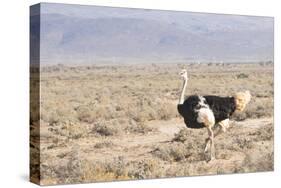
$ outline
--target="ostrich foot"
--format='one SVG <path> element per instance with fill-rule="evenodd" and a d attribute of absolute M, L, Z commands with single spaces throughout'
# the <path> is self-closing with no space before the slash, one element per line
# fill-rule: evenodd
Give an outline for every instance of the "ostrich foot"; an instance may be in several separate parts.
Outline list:
<path fill-rule="evenodd" d="M 208 163 L 215 160 L 216 159 L 214 155 L 213 154 L 209 154 L 205 153 L 205 159 L 207 163 Z"/>
<path fill-rule="evenodd" d="M 208 162 L 214 161 L 216 159 L 214 155 L 212 155 L 211 154 L 210 159 Z"/>
<path fill-rule="evenodd" d="M 205 140 L 205 144 L 204 153 L 208 152 L 210 146 L 210 142 L 211 140 L 212 139 L 208 138 Z"/>
<path fill-rule="evenodd" d="M 205 148 L 204 150 L 206 161 L 208 162 L 212 161 L 216 159 L 215 156 L 215 151 L 213 147 L 214 147 L 211 142 L 211 138 L 207 138 L 205 142 L 206 142 Z"/>
<path fill-rule="evenodd" d="M 215 161 L 216 158 L 215 157 L 211 157 L 207 160 L 205 161 L 208 163 L 214 161 Z"/>

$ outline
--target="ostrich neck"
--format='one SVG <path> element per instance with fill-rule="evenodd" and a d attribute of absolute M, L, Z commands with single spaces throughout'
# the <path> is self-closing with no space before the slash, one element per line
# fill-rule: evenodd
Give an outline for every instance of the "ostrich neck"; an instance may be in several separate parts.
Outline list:
<path fill-rule="evenodd" d="M 181 93 L 179 101 L 179 104 L 183 104 L 184 102 L 184 98 L 185 90 L 187 85 L 187 81 L 185 78 L 184 80 Z"/>

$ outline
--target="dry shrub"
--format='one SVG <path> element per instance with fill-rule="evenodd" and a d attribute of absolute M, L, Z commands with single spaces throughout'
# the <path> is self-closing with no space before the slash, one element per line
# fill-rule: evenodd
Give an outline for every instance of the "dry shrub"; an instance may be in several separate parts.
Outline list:
<path fill-rule="evenodd" d="M 164 171 L 161 171 L 161 166 L 159 165 L 159 161 L 156 159 L 145 159 L 147 160 L 142 160 L 130 163 L 129 163 L 127 168 L 128 172 L 128 176 L 134 179 L 141 179 L 152 178 L 156 178 L 163 177 L 164 175 Z"/>
<path fill-rule="evenodd" d="M 241 74 L 237 74 L 236 77 L 239 79 L 249 78 L 249 75 L 245 73 L 239 73 Z"/>
<path fill-rule="evenodd" d="M 197 169 L 195 168 L 197 167 L 189 163 L 185 162 L 182 163 L 180 163 L 176 165 L 168 166 L 170 167 L 166 170 L 165 175 L 167 177 L 177 177 L 186 176 L 199 175 L 197 174 L 196 173 Z"/>
<path fill-rule="evenodd" d="M 87 108 L 89 107 L 84 106 L 82 107 L 77 108 L 77 116 L 78 120 L 82 122 L 93 123 L 95 119 L 96 118 L 92 115 L 91 111 L 92 113 L 91 109 Z"/>
<path fill-rule="evenodd" d="M 255 136 L 256 137 L 252 140 L 256 142 L 259 141 L 266 141 L 273 140 L 274 134 L 274 126 L 271 124 L 267 124 L 265 127 L 261 128 L 255 132 L 253 133 L 248 134 L 251 136 Z"/>
<path fill-rule="evenodd" d="M 116 180 L 137 179 L 144 179 L 149 178 L 164 177 L 163 171 L 158 170 L 160 169 L 159 161 L 155 159 L 151 159 L 136 161 L 131 161 L 129 162 L 124 160 L 123 157 L 118 157 L 111 160 L 106 160 L 102 162 L 100 161 L 91 162 L 87 160 L 81 161 L 81 168 L 83 173 L 79 176 L 84 182 L 97 181 L 109 181 Z"/>
<path fill-rule="evenodd" d="M 231 118 L 236 121 L 243 121 L 247 119 L 247 116 L 245 112 L 235 112 L 232 116 Z"/>
<path fill-rule="evenodd" d="M 102 136 L 111 136 L 115 135 L 119 133 L 119 127 L 110 123 L 110 122 L 101 121 L 96 123 L 93 126 L 91 133 L 96 133 Z"/>
<path fill-rule="evenodd" d="M 49 125 L 54 126 L 63 123 L 71 121 L 74 122 L 76 121 L 76 116 L 75 112 L 71 107 L 60 104 L 56 104 L 54 101 L 53 103 L 46 105 L 42 105 L 41 110 L 40 108 L 41 119 L 43 122 L 47 122 Z"/>
<path fill-rule="evenodd" d="M 144 98 L 135 105 L 130 105 L 127 113 L 129 118 L 134 120 L 137 122 L 142 122 L 154 120 L 168 120 L 172 118 L 174 118 L 178 116 L 177 110 L 175 105 L 169 102 L 167 102 L 163 101 L 158 98 L 154 99 L 153 97 L 150 99 Z"/>
<path fill-rule="evenodd" d="M 150 106 L 147 106 L 147 109 L 146 107 L 142 113 L 141 111 L 141 117 L 142 121 L 147 121 L 156 120 L 158 115 L 156 111 Z"/>
<path fill-rule="evenodd" d="M 101 120 L 109 120 L 113 118 L 114 118 L 115 113 L 115 109 L 112 106 L 108 105 L 93 105 L 91 106 L 87 105 L 85 106 L 81 106 L 76 109 L 77 113 L 77 117 L 79 121 L 88 123 L 92 123 Z"/>
<path fill-rule="evenodd" d="M 179 133 L 176 133 L 171 143 L 167 145 L 163 145 L 156 148 L 154 152 L 153 151 L 154 155 L 166 161 L 186 161 L 191 162 L 205 160 L 205 156 L 203 152 L 203 149 L 205 141 L 205 137 L 201 136 L 199 137 L 202 139 L 198 139 L 197 135 L 203 135 L 204 131 L 198 130 L 193 130 L 184 128 L 179 131 Z"/>
<path fill-rule="evenodd" d="M 48 124 L 52 126 L 54 125 L 61 121 L 61 119 L 59 115 L 55 112 L 51 111 L 53 112 L 49 112 L 43 108 L 41 110 L 41 120 L 43 120 L 45 122 L 50 123 Z"/>
<path fill-rule="evenodd" d="M 82 137 L 88 137 L 88 136 L 90 132 L 90 131 L 89 127 L 88 127 L 84 125 L 82 125 L 78 123 L 68 123 L 66 126 L 65 133 L 66 131 L 66 137 L 72 139 L 78 139 Z"/>
<path fill-rule="evenodd" d="M 253 144 L 254 145 L 252 140 L 249 138 L 236 138 L 234 142 L 235 144 L 233 145 L 238 145 L 239 148 L 243 150 L 246 149 L 248 150 L 253 148 Z"/>
<path fill-rule="evenodd" d="M 247 154 L 245 159 L 242 165 L 236 167 L 236 171 L 234 172 L 239 173 L 260 172 L 269 171 L 273 171 L 274 169 L 274 153 L 267 153 L 263 154 L 257 158 L 254 157 L 252 153 L 248 153 L 250 154 Z"/>
<path fill-rule="evenodd" d="M 163 103 L 159 104 L 158 103 L 158 107 L 157 112 L 159 113 L 157 113 L 159 117 L 158 119 L 163 120 L 169 120 L 169 119 L 177 117 L 177 113 L 178 114 L 176 106 L 174 104 L 166 102 Z"/>
<path fill-rule="evenodd" d="M 147 103 L 136 103 L 138 104 L 134 104 L 130 105 L 127 111 L 128 116 L 131 120 L 132 119 L 137 122 L 143 122 L 157 119 L 157 115 L 158 115 L 156 110 L 151 106 Z"/>
<path fill-rule="evenodd" d="M 83 160 L 81 166 L 83 174 L 80 174 L 80 178 L 85 182 L 96 181 L 107 181 L 118 180 L 122 180 L 131 179 L 128 175 L 127 169 L 127 165 L 123 158 L 121 157 L 117 157 L 119 158 L 115 158 L 112 160 L 106 160 L 103 162 L 98 161 L 92 162 L 91 162 L 87 160 Z"/>
<path fill-rule="evenodd" d="M 175 135 L 173 139 L 173 141 L 178 142 L 182 142 L 182 143 L 186 141 L 190 136 L 190 132 L 185 128 L 183 129 L 182 129 L 177 133 Z"/>
<path fill-rule="evenodd" d="M 113 146 L 114 145 L 112 141 L 108 140 L 106 140 L 95 144 L 94 147 L 95 148 L 99 148 L 97 149 L 104 148 L 109 148 Z"/>
<path fill-rule="evenodd" d="M 51 182 L 55 184 L 62 184 L 77 183 L 81 183 L 83 182 L 81 178 L 82 171 L 81 168 L 81 160 L 79 157 L 79 150 L 80 149 L 75 146 L 73 146 L 71 151 L 64 160 L 64 162 L 56 163 L 56 161 L 54 158 L 50 158 L 48 157 L 49 164 L 48 165 L 43 162 L 42 161 L 41 168 L 41 173 L 43 176 L 41 177 L 42 185 L 47 184 Z"/>
<path fill-rule="evenodd" d="M 152 132 L 154 129 L 152 127 L 148 127 L 145 123 L 141 122 L 135 122 L 134 120 L 130 120 L 130 125 L 125 128 L 126 131 L 132 133 L 136 133 L 147 134 L 148 132 Z"/>
<path fill-rule="evenodd" d="M 165 146 L 160 146 L 156 149 L 153 151 L 154 155 L 158 157 L 163 160 L 168 161 L 179 161 L 183 160 L 187 157 L 189 156 L 189 152 L 187 152 L 187 151 L 184 144 L 180 143 L 174 143 L 173 145 Z"/>

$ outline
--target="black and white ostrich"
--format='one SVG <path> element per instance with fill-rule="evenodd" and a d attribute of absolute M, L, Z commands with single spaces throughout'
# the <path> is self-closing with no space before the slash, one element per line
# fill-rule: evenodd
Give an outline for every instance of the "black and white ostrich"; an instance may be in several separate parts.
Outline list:
<path fill-rule="evenodd" d="M 193 95 L 189 96 L 184 100 L 184 95 L 187 84 L 188 78 L 187 72 L 185 69 L 180 72 L 180 74 L 183 79 L 183 85 L 179 101 L 177 108 L 179 113 L 184 119 L 185 124 L 189 128 L 193 128 L 197 129 L 202 128 L 207 128 L 209 137 L 206 140 L 204 152 L 207 153 L 210 147 L 210 160 L 215 159 L 214 150 L 214 137 L 223 132 L 225 132 L 229 125 L 229 119 L 232 114 L 236 111 L 243 111 L 251 99 L 251 95 L 249 91 L 241 92 L 236 93 L 234 96 L 228 97 L 224 97 L 208 95 L 207 96 Z M 215 124 L 218 124 L 220 128 L 218 132 L 214 135 L 213 128 Z"/>

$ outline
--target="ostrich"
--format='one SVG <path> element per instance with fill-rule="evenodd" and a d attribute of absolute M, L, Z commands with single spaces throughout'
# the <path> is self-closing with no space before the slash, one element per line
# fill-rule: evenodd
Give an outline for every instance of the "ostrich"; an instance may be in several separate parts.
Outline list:
<path fill-rule="evenodd" d="M 239 92 L 233 96 L 229 97 L 224 97 L 208 95 L 207 96 L 193 95 L 189 96 L 184 100 L 184 95 L 187 84 L 188 78 L 187 72 L 184 68 L 180 73 L 180 75 L 183 79 L 183 85 L 177 108 L 179 113 L 184 119 L 184 121 L 187 127 L 196 129 L 203 128 L 207 128 L 208 132 L 208 138 L 206 139 L 204 153 L 210 151 L 210 161 L 215 159 L 214 150 L 214 137 L 225 131 L 229 126 L 229 119 L 234 112 L 238 111 L 240 112 L 244 110 L 246 106 L 250 101 L 251 95 L 249 91 Z M 216 123 L 220 128 L 215 135 L 212 129 Z"/>

